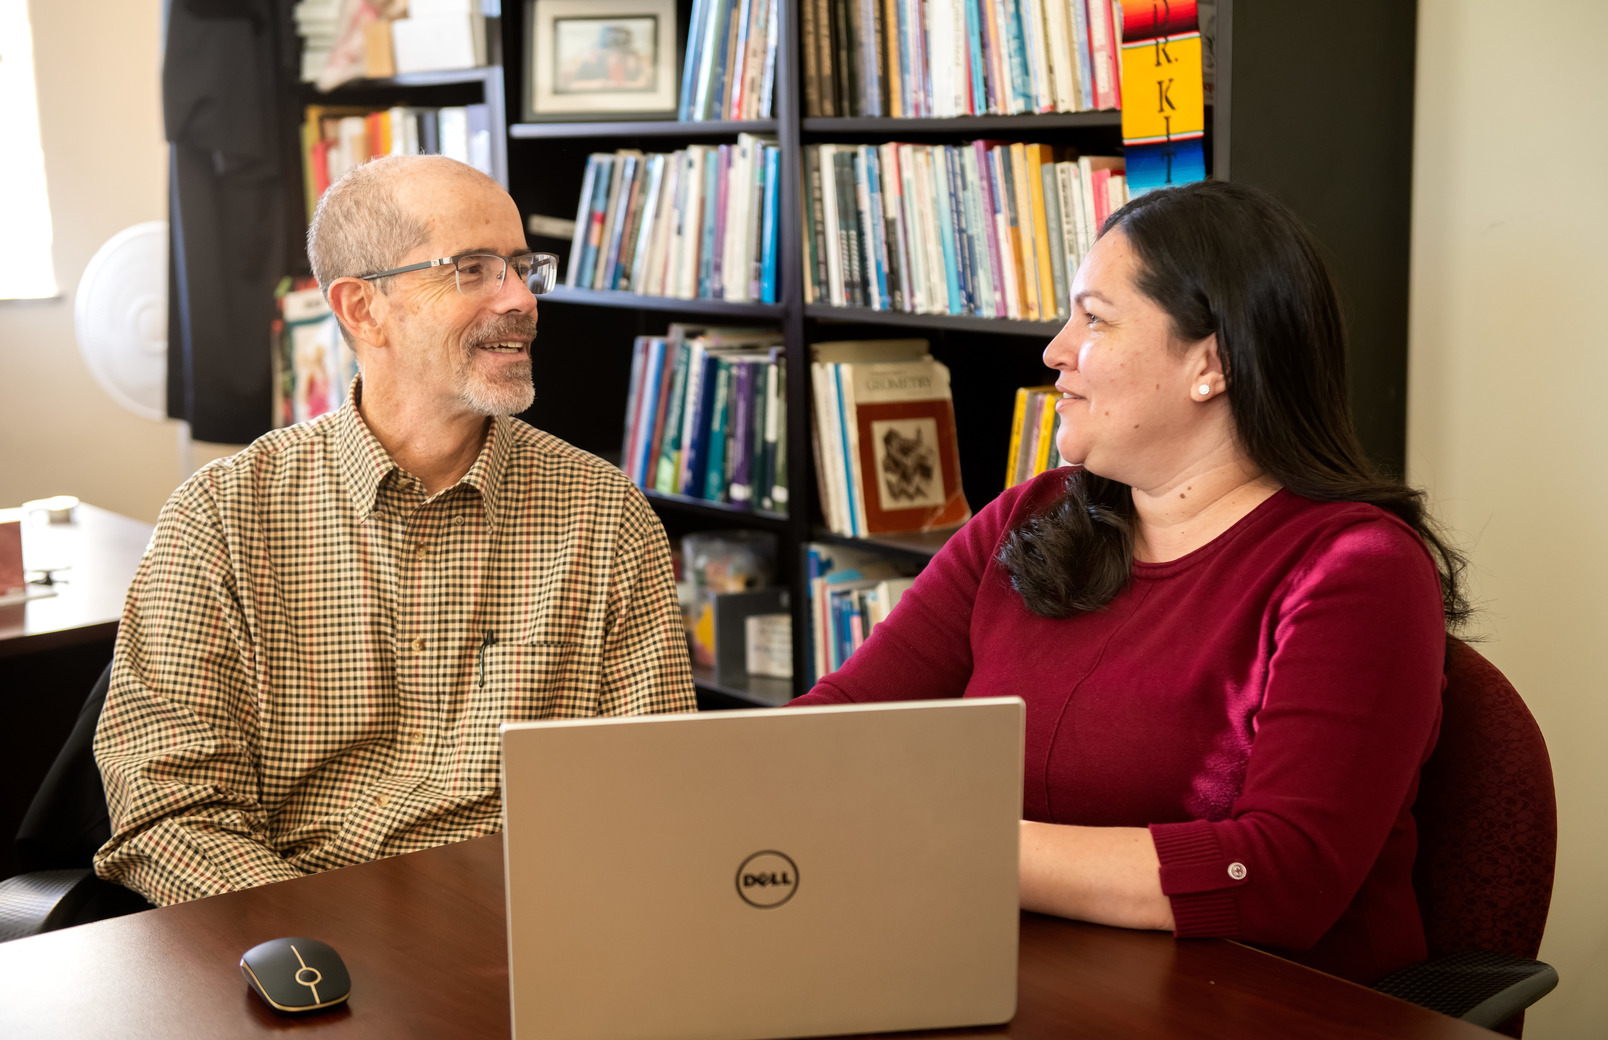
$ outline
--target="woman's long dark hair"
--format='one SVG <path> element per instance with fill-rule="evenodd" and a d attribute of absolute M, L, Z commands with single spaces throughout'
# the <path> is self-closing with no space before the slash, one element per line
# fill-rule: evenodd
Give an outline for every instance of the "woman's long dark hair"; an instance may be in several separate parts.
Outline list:
<path fill-rule="evenodd" d="M 1443 537 L 1425 509 L 1423 492 L 1380 474 L 1364 455 L 1350 418 L 1345 367 L 1345 330 L 1333 279 L 1310 234 L 1286 208 L 1262 191 L 1237 183 L 1209 181 L 1147 192 L 1109 217 L 1100 234 L 1123 233 L 1138 258 L 1137 289 L 1169 314 L 1176 339 L 1189 345 L 1215 333 L 1239 447 L 1268 475 L 1297 495 L 1320 501 L 1353 501 L 1377 505 L 1402 519 L 1418 533 L 1436 561 L 1449 629 L 1456 629 L 1471 613 L 1463 588 L 1464 557 Z M 1078 469 L 1056 503 L 1011 531 L 998 555 L 1032 612 L 1050 619 L 1101 609 L 1127 585 L 1132 572 L 1134 509 L 1129 486 Z"/>

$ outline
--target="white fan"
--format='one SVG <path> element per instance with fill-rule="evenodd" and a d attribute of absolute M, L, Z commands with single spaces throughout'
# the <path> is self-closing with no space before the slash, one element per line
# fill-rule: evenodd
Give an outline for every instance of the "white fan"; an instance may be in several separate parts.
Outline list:
<path fill-rule="evenodd" d="M 126 228 L 109 239 L 90 260 L 77 287 L 74 309 L 77 345 L 97 382 L 120 404 L 144 418 L 161 421 L 166 418 L 165 400 L 167 353 L 168 257 L 168 224 L 164 221 L 150 221 Z"/>

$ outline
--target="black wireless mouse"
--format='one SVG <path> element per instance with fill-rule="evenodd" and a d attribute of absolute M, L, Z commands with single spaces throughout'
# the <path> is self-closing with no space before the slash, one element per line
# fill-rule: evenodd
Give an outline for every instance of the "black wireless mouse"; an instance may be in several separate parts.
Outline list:
<path fill-rule="evenodd" d="M 241 971 L 257 994 L 277 1012 L 301 1013 L 325 1009 L 346 1001 L 350 993 L 350 976 L 341 958 L 332 947 L 318 940 L 301 937 L 272 939 L 248 950 L 240 960 Z"/>

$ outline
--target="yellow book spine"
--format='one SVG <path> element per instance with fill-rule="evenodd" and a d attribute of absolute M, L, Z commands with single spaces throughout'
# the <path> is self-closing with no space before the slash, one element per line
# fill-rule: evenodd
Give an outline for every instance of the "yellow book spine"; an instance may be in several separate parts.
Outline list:
<path fill-rule="evenodd" d="M 1042 397 L 1042 408 L 1040 416 L 1040 434 L 1037 447 L 1037 457 L 1034 461 L 1033 475 L 1036 476 L 1047 471 L 1054 447 L 1052 436 L 1056 417 L 1055 406 L 1058 396 L 1052 389 Z"/>
<path fill-rule="evenodd" d="M 1039 279 L 1036 247 L 1031 240 L 1035 232 L 1028 178 L 1028 167 L 1027 151 L 1021 142 L 1012 142 L 1010 148 L 1020 244 L 1021 277 L 1017 280 L 1025 319 L 1033 321 L 1041 320 L 1040 300 L 1038 291 Z"/>
<path fill-rule="evenodd" d="M 1016 478 L 1019 467 L 1019 455 L 1027 400 L 1031 388 L 1023 387 L 1016 390 L 1015 401 L 1010 438 L 1008 462 L 1005 486 L 1007 490 L 1017 482 Z"/>
<path fill-rule="evenodd" d="M 1043 164 L 1054 162 L 1051 145 L 1026 145 L 1029 188 L 1032 208 L 1035 254 L 1037 263 L 1039 299 L 1044 302 L 1041 317 L 1046 320 L 1053 319 L 1056 314 L 1054 280 L 1047 222 L 1047 211 L 1044 195 L 1042 175 Z"/>

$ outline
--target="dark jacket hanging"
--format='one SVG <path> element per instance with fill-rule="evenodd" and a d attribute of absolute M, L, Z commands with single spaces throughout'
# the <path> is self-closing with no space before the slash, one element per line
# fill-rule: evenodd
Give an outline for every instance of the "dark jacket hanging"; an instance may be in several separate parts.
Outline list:
<path fill-rule="evenodd" d="M 280 71 L 275 42 L 279 17 L 274 0 L 167 0 L 162 80 L 164 121 L 170 148 L 170 289 L 168 415 L 189 421 L 195 439 L 246 444 L 269 428 L 271 406 L 270 329 L 275 313 L 273 289 L 287 269 L 283 153 L 275 117 Z"/>

